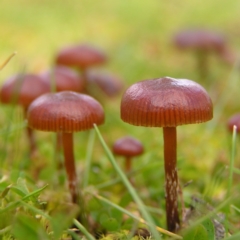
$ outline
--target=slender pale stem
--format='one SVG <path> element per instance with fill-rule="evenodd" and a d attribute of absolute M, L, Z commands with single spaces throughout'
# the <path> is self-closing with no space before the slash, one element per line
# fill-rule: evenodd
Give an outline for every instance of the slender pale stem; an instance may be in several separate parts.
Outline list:
<path fill-rule="evenodd" d="M 177 149 L 176 136 L 176 127 L 164 127 L 163 129 L 164 143 L 164 158 L 165 176 L 165 180 L 166 202 L 166 211 L 167 227 L 169 231 L 176 232 L 176 230 L 178 230 L 180 226 L 180 222 L 178 210 L 178 178 L 176 166 L 176 153 Z"/>
<path fill-rule="evenodd" d="M 68 183 L 73 203 L 78 203 L 79 193 L 78 195 L 77 180 L 76 170 L 75 166 L 73 148 L 73 134 L 71 133 L 62 133 L 63 146 L 64 152 L 64 160 L 66 172 L 67 173 Z"/>

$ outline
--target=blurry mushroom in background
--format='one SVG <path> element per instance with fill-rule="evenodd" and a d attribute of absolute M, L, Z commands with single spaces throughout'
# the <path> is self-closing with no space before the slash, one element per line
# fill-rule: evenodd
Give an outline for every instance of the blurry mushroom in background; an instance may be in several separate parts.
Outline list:
<path fill-rule="evenodd" d="M 141 142 L 134 138 L 129 136 L 125 136 L 115 141 L 112 148 L 114 154 L 117 155 L 125 157 L 125 170 L 126 172 L 130 172 L 131 170 L 131 162 L 133 157 L 141 155 L 144 151 L 144 150 L 143 146 Z"/>
<path fill-rule="evenodd" d="M 63 92 L 45 94 L 37 99 L 29 106 L 27 117 L 29 127 L 38 130 L 45 131 L 58 132 L 62 133 L 65 167 L 67 175 L 69 188 L 73 204 L 74 203 L 79 204 L 80 208 L 80 219 L 82 223 L 86 222 L 86 217 L 84 211 L 84 202 L 78 183 L 74 158 L 73 139 L 73 133 L 79 131 L 84 131 L 93 128 L 93 124 L 99 125 L 104 122 L 104 112 L 102 106 L 93 98 L 87 95 L 69 91 L 61 91 Z"/>
<path fill-rule="evenodd" d="M 124 85 L 122 79 L 116 75 L 112 74 L 113 73 L 108 73 L 96 71 L 89 71 L 87 74 L 87 83 L 89 87 L 89 89 L 90 95 L 94 96 L 98 96 L 103 95 L 108 97 L 111 98 L 115 97 L 119 95 L 123 89 Z"/>
<path fill-rule="evenodd" d="M 178 48 L 182 50 L 191 50 L 195 52 L 197 60 L 197 66 L 199 73 L 200 78 L 205 78 L 208 76 L 209 70 L 208 56 L 210 53 L 214 53 L 218 55 L 222 59 L 229 64 L 233 64 L 236 58 L 235 54 L 231 51 L 228 45 L 226 37 L 222 34 L 218 32 L 211 30 L 203 29 L 191 29 L 183 30 L 179 32 L 175 35 L 173 39 L 174 45 Z"/>
<path fill-rule="evenodd" d="M 38 75 L 34 74 L 20 74 L 11 77 L 6 80 L 3 84 L 0 90 L 0 99 L 1 103 L 8 104 L 14 104 L 21 105 L 23 109 L 24 118 L 26 118 L 26 114 L 28 107 L 32 101 L 41 95 L 51 91 L 48 83 L 42 78 Z M 30 146 L 30 155 L 33 156 L 36 150 L 36 143 L 34 135 L 31 129 L 27 127 L 26 128 Z"/>
<path fill-rule="evenodd" d="M 71 91 L 80 92 L 83 90 L 83 79 L 72 69 L 68 67 L 62 66 L 56 66 L 52 69 L 48 70 L 41 73 L 40 75 L 49 82 L 49 83 L 53 88 L 53 92 L 67 91 Z"/>
<path fill-rule="evenodd" d="M 63 65 L 71 67 L 74 67 L 80 70 L 82 73 L 84 84 L 84 88 L 87 88 L 87 81 L 86 83 L 87 74 L 88 70 L 93 67 L 99 65 L 106 63 L 107 59 L 106 55 L 100 50 L 97 48 L 87 44 L 79 44 L 75 45 L 67 46 L 63 48 L 57 53 L 56 60 L 55 60 L 57 65 Z"/>
<path fill-rule="evenodd" d="M 227 126 L 227 127 L 230 133 L 233 133 L 233 130 L 234 124 L 237 128 L 237 133 L 240 133 L 240 113 L 237 113 L 233 115 L 228 119 Z"/>
<path fill-rule="evenodd" d="M 150 127 L 163 127 L 164 153 L 165 181 L 166 203 L 166 218 L 168 231 L 176 232 L 180 227 L 180 220 L 178 210 L 178 178 L 176 160 L 177 162 L 177 142 L 176 127 L 179 125 L 205 122 L 213 118 L 213 110 L 212 101 L 203 87 L 193 81 L 185 79 L 176 79 L 168 77 L 163 77 L 163 78 L 141 81 L 130 86 L 123 95 L 121 103 L 121 116 L 122 120 L 132 125 Z"/>

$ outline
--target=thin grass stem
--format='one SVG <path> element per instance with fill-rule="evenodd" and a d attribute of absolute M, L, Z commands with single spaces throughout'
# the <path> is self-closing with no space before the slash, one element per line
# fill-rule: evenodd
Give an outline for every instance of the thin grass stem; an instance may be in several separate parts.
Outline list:
<path fill-rule="evenodd" d="M 229 167 L 228 185 L 227 192 L 227 196 L 226 196 L 227 198 L 230 197 L 232 186 L 233 180 L 234 164 L 236 149 L 236 138 L 237 132 L 237 128 L 234 124 L 233 129 L 232 142 L 231 155 Z"/>
<path fill-rule="evenodd" d="M 83 188 L 87 187 L 89 180 L 90 171 L 91 163 L 92 156 L 93 150 L 95 139 L 95 131 L 91 130 L 89 136 L 89 138 L 87 148 L 87 152 L 85 164 L 85 167 L 83 179 Z"/>
<path fill-rule="evenodd" d="M 73 222 L 77 228 L 81 231 L 88 240 L 95 240 L 95 239 L 87 230 L 80 222 L 75 219 L 74 218 Z"/>

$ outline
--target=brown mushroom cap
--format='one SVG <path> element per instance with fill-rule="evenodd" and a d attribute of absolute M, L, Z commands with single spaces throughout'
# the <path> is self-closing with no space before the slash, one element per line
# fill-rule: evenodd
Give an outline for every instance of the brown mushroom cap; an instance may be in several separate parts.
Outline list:
<path fill-rule="evenodd" d="M 50 70 L 46 71 L 42 73 L 41 72 L 41 76 L 49 82 L 53 81 L 54 84 L 53 85 L 55 84 L 56 90 L 57 92 L 62 91 L 72 91 L 81 92 L 83 89 L 83 81 L 79 75 L 75 71 L 68 67 L 62 66 L 57 66 Z"/>
<path fill-rule="evenodd" d="M 204 51 L 213 51 L 220 52 L 224 49 L 226 45 L 226 41 L 225 37 L 221 34 L 215 31 L 212 31 L 204 29 L 187 29 L 189 30 L 184 30 L 176 34 L 174 38 L 174 42 L 176 46 L 182 49 L 190 48 L 195 49 L 200 49 Z"/>
<path fill-rule="evenodd" d="M 114 154 L 123 156 L 132 157 L 142 154 L 144 150 L 142 145 L 141 142 L 134 138 L 129 136 L 128 136 L 118 139 L 113 145 L 113 152 Z"/>
<path fill-rule="evenodd" d="M 93 124 L 101 125 L 104 121 L 104 112 L 102 106 L 93 98 L 87 95 L 69 91 L 64 91 L 57 93 L 52 93 L 46 94 L 36 99 L 29 107 L 27 116 L 28 122 L 29 127 L 40 130 L 44 131 L 63 132 L 71 132 L 87 130 L 93 128 Z"/>
<path fill-rule="evenodd" d="M 26 74 L 24 75 L 17 75 L 13 76 L 6 80 L 2 87 L 0 91 L 0 99 L 2 103 L 7 103 L 5 104 L 13 103 L 17 103 L 26 107 L 35 99 L 41 95 L 50 92 L 50 87 L 48 83 L 41 77 L 37 75 L 33 74 Z"/>
<path fill-rule="evenodd" d="M 88 84 L 96 85 L 109 97 L 113 97 L 117 95 L 122 91 L 123 87 L 123 81 L 117 76 L 109 73 L 105 73 L 94 71 L 90 71 L 87 75 L 87 80 Z"/>
<path fill-rule="evenodd" d="M 167 77 L 157 79 L 141 81 L 130 86 L 123 95 L 121 103 L 121 116 L 122 120 L 133 125 L 153 127 L 172 127 L 185 124 L 198 123 L 204 122 L 213 118 L 213 108 L 211 100 L 204 88 L 195 82 L 185 79 L 176 79 Z"/>
<path fill-rule="evenodd" d="M 98 49 L 92 46 L 88 45 L 84 45 L 78 44 L 80 45 L 75 45 L 66 47 L 60 50 L 56 58 L 56 63 L 59 65 L 73 66 L 81 68 L 87 68 L 87 67 L 95 65 L 102 64 L 106 62 L 106 57 L 104 53 Z"/>
<path fill-rule="evenodd" d="M 232 133 L 233 131 L 233 126 L 235 125 L 237 128 L 237 133 L 240 133 L 240 113 L 237 113 L 235 114 L 229 118 L 229 119 L 227 123 L 228 130 Z"/>

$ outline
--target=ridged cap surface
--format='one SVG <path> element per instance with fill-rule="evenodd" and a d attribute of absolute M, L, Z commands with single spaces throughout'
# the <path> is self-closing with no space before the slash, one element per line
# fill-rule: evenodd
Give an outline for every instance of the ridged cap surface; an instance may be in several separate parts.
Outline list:
<path fill-rule="evenodd" d="M 62 132 L 71 132 L 87 130 L 93 128 L 93 124 L 99 125 L 104 122 L 104 112 L 102 106 L 93 98 L 87 95 L 69 91 L 62 91 L 64 92 L 46 94 L 33 101 L 29 107 L 27 115 L 28 123 L 29 127 L 39 130 L 45 131 Z"/>
<path fill-rule="evenodd" d="M 176 79 L 167 77 L 157 79 L 141 81 L 134 84 L 127 89 L 122 98 L 121 105 L 121 116 L 122 120 L 133 125 L 151 127 L 171 127 L 181 125 L 205 122 L 213 118 L 213 108 L 211 99 L 203 87 L 193 81 L 185 79 Z"/>

